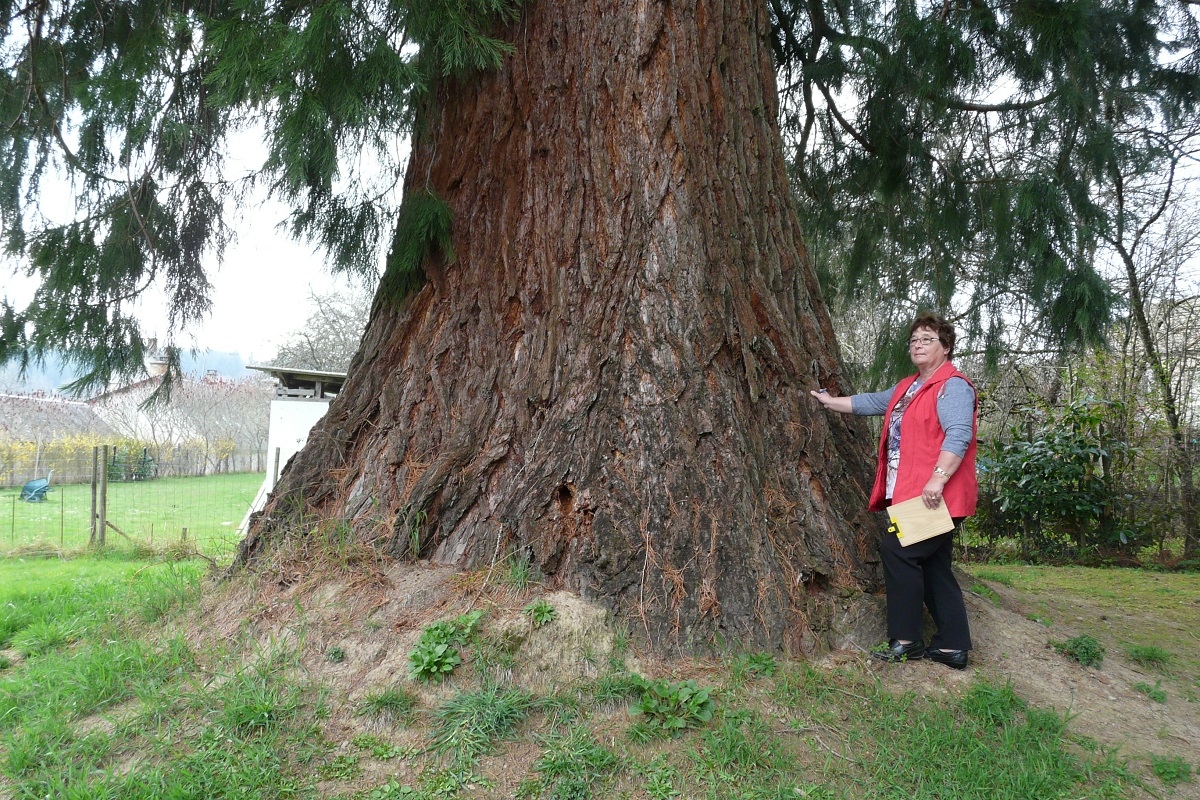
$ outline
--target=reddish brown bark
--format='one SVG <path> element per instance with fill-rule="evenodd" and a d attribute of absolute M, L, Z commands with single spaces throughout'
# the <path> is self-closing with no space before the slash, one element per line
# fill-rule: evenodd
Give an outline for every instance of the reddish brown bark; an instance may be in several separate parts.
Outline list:
<path fill-rule="evenodd" d="M 797 650 L 818 646 L 832 590 L 875 585 L 877 521 L 865 512 L 870 460 L 866 431 L 852 418 L 828 415 L 806 395 L 810 388 L 839 385 L 839 355 L 792 209 L 776 118 L 776 92 L 762 2 L 587 2 L 560 0 L 533 4 L 508 34 L 518 49 L 499 72 L 441 89 L 430 133 L 415 145 L 405 189 L 431 188 L 454 209 L 454 263 L 427 262 L 427 284 L 397 310 L 379 300 L 342 395 L 284 474 L 277 496 L 300 495 L 312 512 L 349 521 L 358 533 L 405 555 L 410 524 L 422 519 L 420 557 L 464 566 L 490 563 L 499 552 L 526 551 L 551 584 L 573 588 L 628 616 L 660 646 L 704 647 L 738 642 Z M 242 547 L 247 558 L 288 522 L 278 499 Z"/>

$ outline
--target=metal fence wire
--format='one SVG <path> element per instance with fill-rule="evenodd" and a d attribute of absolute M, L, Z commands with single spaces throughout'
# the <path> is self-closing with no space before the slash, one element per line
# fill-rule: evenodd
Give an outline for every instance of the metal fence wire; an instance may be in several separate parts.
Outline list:
<path fill-rule="evenodd" d="M 77 451 L 58 458 L 40 452 L 35 459 L 19 460 L 0 449 L 0 550 L 43 544 L 69 549 L 95 543 L 120 545 L 139 543 L 156 546 L 175 541 L 189 541 L 212 556 L 232 553 L 240 536 L 239 528 L 265 475 L 258 471 L 222 471 L 199 475 L 193 453 L 178 459 L 157 457 L 147 449 L 119 445 L 99 446 L 85 456 Z M 251 465 L 265 463 L 260 456 Z"/>

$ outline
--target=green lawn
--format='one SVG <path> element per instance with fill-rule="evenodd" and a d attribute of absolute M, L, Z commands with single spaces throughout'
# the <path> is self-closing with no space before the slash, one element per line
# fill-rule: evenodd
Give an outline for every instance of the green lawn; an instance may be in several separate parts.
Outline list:
<path fill-rule="evenodd" d="M 237 542 L 236 530 L 263 480 L 261 472 L 186 478 L 166 478 L 149 481 L 109 483 L 107 518 L 130 537 L 146 543 L 159 544 L 179 540 L 185 527 L 189 539 L 195 541 L 206 553 L 219 554 L 230 552 Z M 0 490 L 0 551 L 43 542 L 70 549 L 88 544 L 90 530 L 91 488 L 89 484 L 57 485 L 43 503 L 28 503 L 19 499 L 20 488 Z M 110 528 L 106 535 L 110 544 L 124 544 L 126 540 Z"/>

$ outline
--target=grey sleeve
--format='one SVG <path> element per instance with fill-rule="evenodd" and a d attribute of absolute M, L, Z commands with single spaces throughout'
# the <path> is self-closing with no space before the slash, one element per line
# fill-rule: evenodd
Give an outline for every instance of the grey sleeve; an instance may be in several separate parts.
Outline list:
<path fill-rule="evenodd" d="M 885 414 L 891 399 L 898 384 L 889 389 L 881 392 L 858 394 L 851 396 L 852 410 L 854 415 L 877 416 Z"/>
<path fill-rule="evenodd" d="M 940 449 L 964 457 L 973 436 L 973 425 L 975 405 L 975 393 L 973 387 L 966 381 L 961 378 L 950 378 L 944 385 L 937 402 L 937 411 L 940 424 L 946 436 Z"/>

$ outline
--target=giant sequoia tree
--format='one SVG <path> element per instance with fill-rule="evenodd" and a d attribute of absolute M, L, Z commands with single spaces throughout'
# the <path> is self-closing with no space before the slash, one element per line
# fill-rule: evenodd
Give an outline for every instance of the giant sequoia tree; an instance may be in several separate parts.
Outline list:
<path fill-rule="evenodd" d="M 811 629 L 810 589 L 870 584 L 874 528 L 864 513 L 865 460 L 862 436 L 812 406 L 805 390 L 838 381 L 837 351 L 791 207 L 778 132 L 766 15 L 753 3 L 613 5 L 542 1 L 503 32 L 517 50 L 496 69 L 441 86 L 417 124 L 399 228 L 367 332 L 343 393 L 284 479 L 277 495 L 302 497 L 309 510 L 347 520 L 363 535 L 384 540 L 393 552 L 459 564 L 486 563 L 507 550 L 525 550 L 551 583 L 572 587 L 644 619 L 652 634 L 705 642 L 721 630 L 730 638 L 802 644 Z M 247 557 L 290 518 L 270 512 L 242 549 Z M 396 304 L 419 268 L 423 285 Z M 439 236 L 439 207 L 454 222 Z"/>
<path fill-rule="evenodd" d="M 867 36 L 834 29 L 822 9 L 845 14 L 842 4 L 717 0 L 684 3 L 481 0 L 130 0 L 1 0 L 0 203 L 6 248 L 43 280 L 31 306 L 5 309 L 0 358 L 35 359 L 58 347 L 87 368 L 80 389 L 139 368 L 144 344 L 127 303 L 153 281 L 163 285 L 181 328 L 207 308 L 204 253 L 219 252 L 229 234 L 221 215 L 252 181 L 293 204 L 292 230 L 324 244 L 340 269 L 370 269 L 385 248 L 387 268 L 345 390 L 282 478 L 275 500 L 240 551 L 248 562 L 284 535 L 305 535 L 295 512 L 331 519 L 398 555 L 471 565 L 517 550 L 530 556 L 551 583 L 574 588 L 640 620 L 656 641 L 707 644 L 735 638 L 802 649 L 817 644 L 833 590 L 873 586 L 875 524 L 864 511 L 869 462 L 864 434 L 849 418 L 830 418 L 808 403 L 806 389 L 841 384 L 838 352 L 792 205 L 780 134 L 776 67 L 799 66 L 811 80 L 839 80 L 829 67 L 872 58 Z M 270 150 L 262 169 L 245 180 L 224 173 L 228 134 L 249 123 L 263 126 Z M 37 217 L 41 180 L 56 169 L 73 177 L 79 203 L 73 213 Z M 1015 3 L 969 17 L 1002 27 Z M 403 136 L 412 136 L 412 157 L 402 166 L 392 156 Z M 402 177 L 402 200 L 395 209 L 386 200 Z"/>

